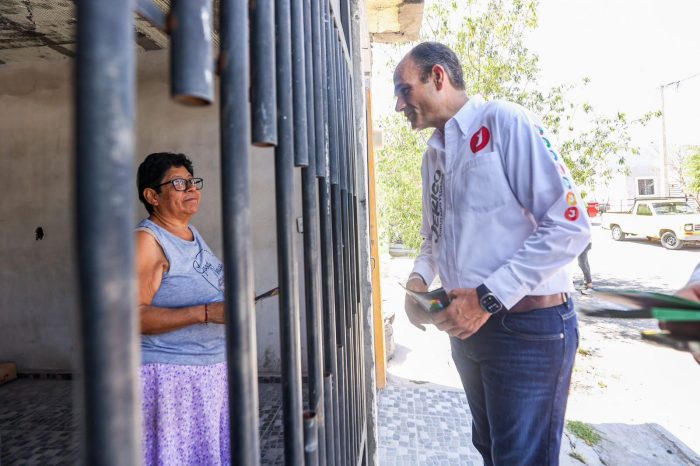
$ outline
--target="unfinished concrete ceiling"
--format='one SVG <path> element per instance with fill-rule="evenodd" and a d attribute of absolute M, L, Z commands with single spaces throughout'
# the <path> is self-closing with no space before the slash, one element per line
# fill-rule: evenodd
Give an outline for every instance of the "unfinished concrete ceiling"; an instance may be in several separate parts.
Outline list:
<path fill-rule="evenodd" d="M 71 0 L 0 0 L 0 64 L 27 61 L 65 59 L 74 56 L 75 46 L 75 3 Z M 136 27 L 136 42 L 139 51 L 155 50 L 167 47 L 169 37 L 138 15 L 135 15 Z M 163 12 L 169 11 L 169 1 L 157 0 L 152 2 Z"/>
<path fill-rule="evenodd" d="M 368 28 L 374 42 L 403 42 L 417 40 L 419 36 L 423 14 L 424 0 L 366 0 Z"/>

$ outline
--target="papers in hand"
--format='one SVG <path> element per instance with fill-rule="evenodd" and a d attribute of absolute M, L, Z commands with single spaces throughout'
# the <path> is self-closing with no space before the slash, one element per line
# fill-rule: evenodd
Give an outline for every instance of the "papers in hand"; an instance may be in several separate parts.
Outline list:
<path fill-rule="evenodd" d="M 400 283 L 401 286 L 405 289 L 407 294 L 411 296 L 424 311 L 429 312 L 438 312 L 448 307 L 450 303 L 450 299 L 443 287 L 431 291 L 425 292 L 418 292 L 410 290 Z"/>
<path fill-rule="evenodd" d="M 626 307 L 623 309 L 593 309 L 583 310 L 584 314 L 597 317 L 632 318 L 654 318 L 664 321 L 700 321 L 700 303 L 675 296 L 666 294 L 646 291 L 600 289 L 595 291 L 595 296 Z"/>

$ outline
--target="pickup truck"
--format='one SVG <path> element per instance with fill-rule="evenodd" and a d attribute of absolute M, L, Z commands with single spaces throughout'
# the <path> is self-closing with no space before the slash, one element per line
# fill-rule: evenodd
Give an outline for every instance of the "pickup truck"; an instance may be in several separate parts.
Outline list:
<path fill-rule="evenodd" d="M 687 202 L 685 198 L 656 198 L 654 199 L 636 199 L 632 208 L 629 212 L 604 212 L 601 216 L 601 224 L 603 228 L 611 231 L 612 238 L 616 241 L 624 240 L 626 236 L 631 235 L 645 236 L 651 240 L 660 239 L 661 244 L 664 248 L 674 250 L 680 249 L 687 242 L 700 242 L 700 215 Z"/>

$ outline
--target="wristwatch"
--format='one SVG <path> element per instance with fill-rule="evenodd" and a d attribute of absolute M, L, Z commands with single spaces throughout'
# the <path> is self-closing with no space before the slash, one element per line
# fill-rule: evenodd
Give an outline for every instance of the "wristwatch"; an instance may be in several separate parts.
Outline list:
<path fill-rule="evenodd" d="M 504 307 L 500 300 L 497 298 L 485 284 L 480 284 L 476 289 L 480 305 L 482 309 L 490 314 L 495 314 L 499 312 L 504 309 Z"/>

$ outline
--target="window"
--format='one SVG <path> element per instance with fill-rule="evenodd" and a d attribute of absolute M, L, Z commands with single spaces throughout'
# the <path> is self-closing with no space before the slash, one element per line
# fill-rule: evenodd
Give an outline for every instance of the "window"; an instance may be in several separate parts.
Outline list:
<path fill-rule="evenodd" d="M 651 208 L 646 204 L 639 204 L 638 207 L 637 211 L 637 215 L 644 215 L 651 216 L 652 214 Z"/>
<path fill-rule="evenodd" d="M 655 195 L 655 178 L 637 178 L 637 195 L 642 196 L 651 196 Z"/>
<path fill-rule="evenodd" d="M 655 203 L 654 208 L 655 212 L 659 215 L 688 214 L 694 213 L 691 207 L 685 203 Z"/>

